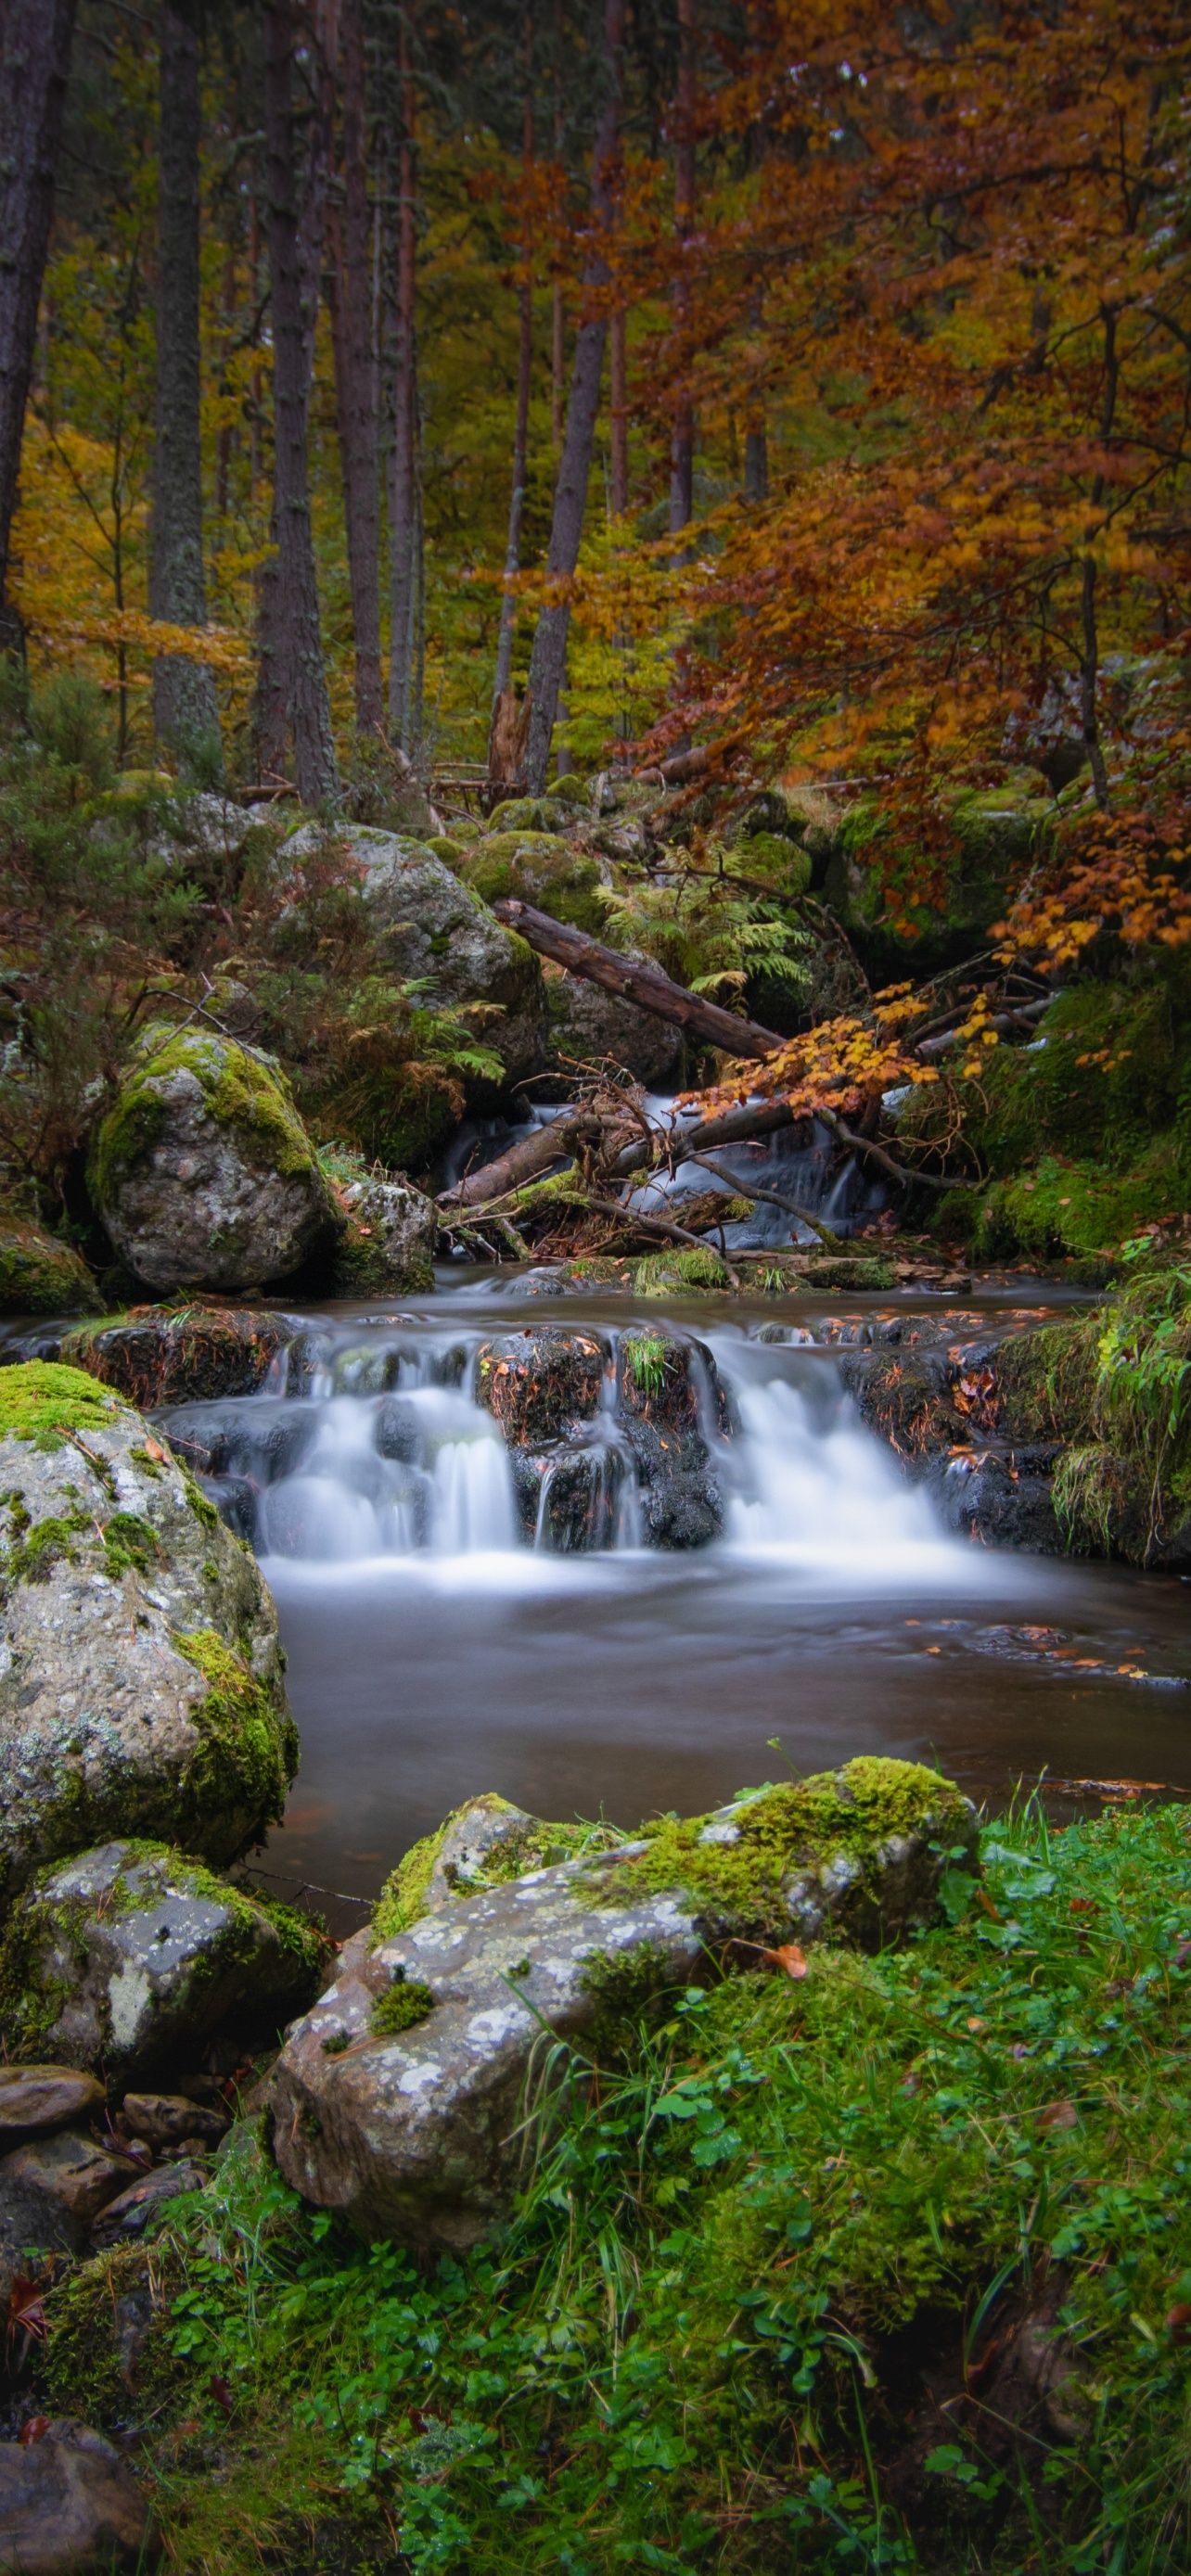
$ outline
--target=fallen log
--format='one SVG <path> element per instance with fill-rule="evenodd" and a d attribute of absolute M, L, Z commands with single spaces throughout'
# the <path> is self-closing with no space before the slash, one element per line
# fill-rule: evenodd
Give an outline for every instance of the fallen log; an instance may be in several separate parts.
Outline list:
<path fill-rule="evenodd" d="M 733 1013 L 678 984 L 651 962 L 636 962 L 519 899 L 507 898 L 494 902 L 492 909 L 503 923 L 520 934 L 536 951 L 576 974 L 688 1031 L 693 1037 L 734 1057 L 766 1058 L 785 1043 L 779 1035 Z"/>
<path fill-rule="evenodd" d="M 520 1139 L 491 1162 L 471 1172 L 439 1196 L 437 1203 L 443 1209 L 472 1207 L 500 1197 L 560 1161 L 565 1161 L 573 1154 L 575 1142 L 585 1123 L 589 1133 L 598 1132 L 595 1123 L 565 1118 L 533 1130 L 529 1136 Z"/>

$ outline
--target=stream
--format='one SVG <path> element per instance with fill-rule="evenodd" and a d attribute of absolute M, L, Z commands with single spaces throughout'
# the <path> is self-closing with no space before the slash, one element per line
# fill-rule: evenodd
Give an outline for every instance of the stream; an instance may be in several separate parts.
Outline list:
<path fill-rule="evenodd" d="M 534 1295 L 535 1277 L 449 1269 L 432 1296 L 391 1306 L 317 1308 L 257 1395 L 165 1412 L 164 1427 L 210 1450 L 209 1490 L 256 1549 L 278 1605 L 303 1753 L 288 1813 L 261 1860 L 265 1880 L 335 1892 L 331 1927 L 344 1930 L 403 1850 L 464 1798 L 489 1788 L 544 1816 L 605 1815 L 626 1827 L 655 1810 L 702 1811 L 742 1784 L 823 1768 L 866 1750 L 934 1761 L 975 1794 L 996 1800 L 1047 1773 L 1060 1798 L 1086 1802 L 1090 1783 L 1121 1778 L 1191 1792 L 1191 1641 L 1180 1579 L 993 1550 L 951 1536 L 844 1394 L 829 1336 L 860 1339 L 899 1308 L 897 1298 L 683 1300 L 640 1302 L 618 1294 Z M 602 1355 L 604 1393 L 583 1442 L 596 1545 L 574 1550 L 551 1520 L 549 1461 L 531 1528 L 499 1426 L 475 1399 L 477 1353 L 486 1339 L 552 1323 L 590 1338 Z M 691 1363 L 724 1520 L 711 1544 L 671 1553 L 642 1546 L 642 1511 L 618 1411 L 619 1342 L 630 1324 L 703 1344 L 726 1396 L 732 1436 L 718 1430 L 702 1360 Z M 963 1303 L 994 1326 L 1022 1296 L 1021 1282 Z"/>

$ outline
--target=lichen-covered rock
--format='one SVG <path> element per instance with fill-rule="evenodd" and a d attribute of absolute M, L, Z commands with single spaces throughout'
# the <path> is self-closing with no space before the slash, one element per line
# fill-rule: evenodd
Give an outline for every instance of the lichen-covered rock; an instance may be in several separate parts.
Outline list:
<path fill-rule="evenodd" d="M 450 1814 L 436 1831 L 412 1846 L 384 1884 L 371 1927 L 372 1944 L 409 1929 L 428 1912 L 450 1902 L 508 1882 L 582 1852 L 602 1851 L 620 1839 L 611 1827 L 545 1822 L 491 1791 L 472 1798 Z"/>
<path fill-rule="evenodd" d="M 367 1178 L 347 1184 L 339 1197 L 348 1222 L 337 1244 L 332 1277 L 332 1293 L 342 1296 L 403 1295 L 433 1287 L 433 1256 L 437 1223 L 433 1202 L 422 1192 L 399 1180 Z"/>
<path fill-rule="evenodd" d="M 361 872 L 362 893 L 370 914 L 381 932 L 391 968 L 406 980 L 425 979 L 435 1000 L 453 1007 L 480 1001 L 497 1006 L 502 1016 L 484 1025 L 483 1040 L 500 1058 L 512 1082 L 540 1069 L 545 1059 L 545 1020 L 542 981 L 537 959 L 526 943 L 496 920 L 480 897 L 422 843 L 393 833 L 351 825 L 340 834 Z M 282 846 L 280 864 L 304 857 L 315 844 L 316 827 L 307 826 Z"/>
<path fill-rule="evenodd" d="M 115 1247 L 139 1279 L 158 1289 L 202 1286 L 234 1291 L 290 1276 L 334 1233 L 338 1221 L 333 1199 L 283 1076 L 258 1056 L 208 1028 L 156 1026 L 145 1031 L 113 1106 L 98 1128 L 89 1163 L 89 1186 Z"/>
<path fill-rule="evenodd" d="M 156 2564 L 158 2555 L 145 2500 L 128 2465 L 111 2443 L 77 2419 L 55 2418 L 35 2441 L 0 2445 L 0 2566 L 18 2576 L 114 2576 L 116 2570 L 142 2571 Z"/>
<path fill-rule="evenodd" d="M 574 1073 L 575 1062 L 611 1060 L 617 1068 L 650 1091 L 666 1091 L 681 1080 L 685 1045 L 681 1029 L 583 978 L 552 968 L 545 977 L 551 1054 L 560 1071 Z M 646 962 L 641 950 L 626 950 L 625 955 L 636 963 Z"/>
<path fill-rule="evenodd" d="M 283 2174 L 310 2201 L 342 2212 L 363 2232 L 395 2237 L 424 2251 L 465 2248 L 502 2218 L 514 2192 L 522 2147 L 521 2110 L 531 2059 L 556 2038 L 584 2038 L 611 2015 L 640 2012 L 657 1993 L 756 1955 L 731 1943 L 806 1941 L 832 1926 L 862 1941 L 888 1940 L 934 1918 L 942 1873 L 976 1848 L 976 1812 L 951 1784 L 914 1765 L 865 1759 L 798 1785 L 747 1794 L 712 1816 L 664 1824 L 627 1845 L 570 1859 L 435 1907 L 376 1944 L 366 1931 L 345 1945 L 335 1982 L 289 2034 L 271 2085 L 274 2149 Z"/>
<path fill-rule="evenodd" d="M 76 1252 L 32 1222 L 18 1217 L 0 1217 L 0 1313 L 21 1315 L 72 1314 L 102 1311 L 102 1302 L 96 1282 Z"/>
<path fill-rule="evenodd" d="M 109 2080 L 144 2079 L 192 2059 L 215 2029 L 269 2039 L 314 1993 L 327 1946 L 304 1917 L 263 1904 L 162 1843 L 114 1841 L 52 1865 L 17 1899 L 0 1944 L 0 2009 L 9 2045 L 18 2056 L 52 2054 L 69 2067 L 102 2067 Z M 202 2134 L 202 2114 L 189 2103 L 185 2136 Z"/>
<path fill-rule="evenodd" d="M 296 1734 L 285 1697 L 276 1615 L 255 1563 L 132 1406 L 87 1375 L 59 1364 L 32 1362 L 0 1371 L 0 1907 L 41 1864 L 114 1835 L 161 1835 L 219 1865 L 239 1852 L 279 1815 L 297 1760 Z"/>
<path fill-rule="evenodd" d="M 468 882 L 487 904 L 512 897 L 527 902 L 554 918 L 601 937 L 607 916 L 599 895 L 601 876 L 596 859 L 585 849 L 547 829 L 500 828 L 489 833 L 466 853 L 461 866 Z"/>
<path fill-rule="evenodd" d="M 178 1312 L 138 1313 L 99 1328 L 84 1327 L 62 1337 L 58 1352 L 64 1361 L 87 1372 L 144 1409 L 250 1395 L 263 1383 L 275 1359 L 303 1330 L 298 1319 L 278 1313 L 187 1307 Z"/>

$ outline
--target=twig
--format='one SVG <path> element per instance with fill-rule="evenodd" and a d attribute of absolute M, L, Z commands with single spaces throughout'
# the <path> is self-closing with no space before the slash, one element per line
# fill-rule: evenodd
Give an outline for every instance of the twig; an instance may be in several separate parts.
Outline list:
<path fill-rule="evenodd" d="M 834 1245 L 838 1239 L 833 1229 L 786 1196 L 769 1186 L 737 1179 L 727 1168 L 710 1156 L 698 1153 L 687 1158 L 729 1183 L 733 1191 L 751 1199 L 773 1204 L 807 1226 L 825 1244 Z"/>
<path fill-rule="evenodd" d="M 819 1103 L 814 1112 L 836 1137 L 838 1141 L 885 1172 L 890 1177 L 902 1184 L 923 1186 L 942 1191 L 979 1186 L 975 1181 L 958 1179 L 952 1176 L 938 1176 L 906 1167 L 898 1163 L 878 1144 L 857 1134 L 848 1128 L 835 1112 Z"/>
<path fill-rule="evenodd" d="M 593 1211 L 615 1218 L 625 1229 L 640 1228 L 701 1251 L 706 1251 L 707 1246 L 702 1238 L 670 1221 L 646 1215 L 636 1209 L 627 1209 L 616 1201 L 590 1196 L 587 1203 Z M 723 1266 L 730 1284 L 735 1290 L 740 1291 L 741 1280 L 724 1253 Z"/>

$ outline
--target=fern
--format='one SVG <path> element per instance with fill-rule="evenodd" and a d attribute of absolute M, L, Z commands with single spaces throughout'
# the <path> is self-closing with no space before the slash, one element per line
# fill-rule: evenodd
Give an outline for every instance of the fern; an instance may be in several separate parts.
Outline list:
<path fill-rule="evenodd" d="M 805 959 L 813 941 L 777 899 L 742 888 L 728 877 L 689 873 L 674 884 L 636 883 L 601 890 L 610 938 L 622 947 L 641 947 L 690 990 L 737 998 L 754 978 L 777 983 L 798 996 L 809 990 L 811 978 Z"/>

